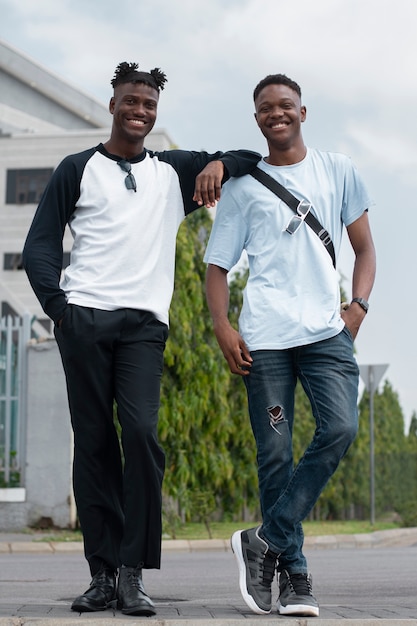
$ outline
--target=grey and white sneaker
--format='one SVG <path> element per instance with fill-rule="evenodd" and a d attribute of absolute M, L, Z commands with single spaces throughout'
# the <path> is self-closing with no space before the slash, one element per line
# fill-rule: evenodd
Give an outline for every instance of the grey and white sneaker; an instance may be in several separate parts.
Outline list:
<path fill-rule="evenodd" d="M 278 555 L 269 550 L 269 546 L 258 534 L 259 528 L 236 531 L 231 538 L 231 546 L 237 560 L 239 571 L 239 585 L 242 596 L 246 604 L 254 613 L 261 614 L 267 614 L 271 612 L 272 605 L 271 592 L 271 587 L 275 572 Z"/>
<path fill-rule="evenodd" d="M 277 603 L 277 610 L 280 615 L 319 616 L 319 605 L 312 593 L 312 578 L 310 574 L 289 574 L 285 569 L 280 573 L 279 582 L 279 589 L 280 593 Z"/>

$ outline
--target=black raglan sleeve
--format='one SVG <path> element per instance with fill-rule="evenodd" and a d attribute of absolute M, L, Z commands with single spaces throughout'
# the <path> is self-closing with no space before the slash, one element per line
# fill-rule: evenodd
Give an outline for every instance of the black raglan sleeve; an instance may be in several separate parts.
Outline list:
<path fill-rule="evenodd" d="M 42 196 L 34 217 L 25 242 L 22 257 L 24 267 L 31 285 L 45 313 L 56 323 L 62 316 L 66 307 L 66 300 L 65 295 L 59 284 L 61 275 L 63 256 L 63 238 L 66 225 L 74 209 L 79 195 L 81 174 L 87 159 L 82 152 L 82 158 L 78 155 L 72 155 L 65 158 L 58 166 L 54 172 Z"/>
<path fill-rule="evenodd" d="M 195 178 L 204 168 L 210 161 L 221 160 L 225 167 L 225 174 L 222 183 L 226 182 L 227 178 L 243 176 L 250 173 L 256 166 L 259 161 L 262 157 L 259 153 L 247 150 L 240 150 L 224 152 L 219 151 L 211 154 L 204 151 L 200 152 L 176 150 L 154 153 L 154 155 L 161 160 L 171 164 L 178 173 L 184 204 L 186 214 L 190 213 L 200 207 L 197 203 L 192 200 L 195 186 Z"/>

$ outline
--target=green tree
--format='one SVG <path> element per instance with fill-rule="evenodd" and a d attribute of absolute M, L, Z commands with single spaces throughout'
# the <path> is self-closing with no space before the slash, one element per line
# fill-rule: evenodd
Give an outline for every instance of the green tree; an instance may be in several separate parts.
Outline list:
<path fill-rule="evenodd" d="M 408 452 L 407 440 L 404 434 L 404 420 L 397 393 L 393 389 L 390 383 L 386 380 L 382 392 L 376 391 L 374 395 L 374 429 L 375 457 L 374 461 L 375 479 L 375 507 L 377 516 L 389 513 L 397 512 L 402 516 L 409 507 L 412 490 L 412 474 L 410 467 L 412 457 Z M 359 430 L 354 442 L 320 498 L 321 509 L 330 517 L 364 519 L 370 513 L 370 443 L 369 420 L 369 393 L 365 390 L 359 404 Z"/>
<path fill-rule="evenodd" d="M 212 222 L 207 210 L 201 209 L 187 218 L 180 229 L 177 242 L 176 282 L 170 315 L 170 336 L 166 346 L 162 390 L 159 429 L 160 440 L 166 452 L 167 464 L 164 482 L 164 494 L 179 503 L 179 509 L 186 518 L 201 517 L 202 499 L 212 505 L 203 507 L 205 516 L 217 509 L 235 512 L 248 502 L 248 494 L 254 490 L 245 483 L 253 481 L 253 473 L 246 468 L 243 460 L 248 454 L 248 417 L 238 424 L 244 403 L 244 388 L 237 389 L 216 341 L 205 299 L 205 265 L 202 260 Z M 237 470 L 244 470 L 239 476 Z M 241 433 L 242 426 L 246 434 Z"/>
<path fill-rule="evenodd" d="M 413 412 L 410 422 L 410 425 L 408 434 L 408 438 L 411 445 L 411 446 L 416 448 L 417 450 L 417 416 L 416 412 Z"/>
<path fill-rule="evenodd" d="M 404 475 L 404 466 L 406 447 L 406 439 L 404 431 L 404 419 L 398 396 L 388 381 L 385 381 L 382 393 L 376 392 L 374 397 L 375 449 L 375 496 L 376 512 L 380 514 L 385 512 L 398 511 L 406 496 L 404 489 L 405 484 L 408 480 L 408 472 Z"/>
<path fill-rule="evenodd" d="M 229 381 L 227 394 L 230 418 L 232 426 L 231 434 L 229 438 L 228 448 L 233 467 L 233 473 L 226 490 L 223 494 L 223 500 L 225 511 L 236 516 L 241 519 L 245 519 L 248 514 L 260 519 L 260 513 L 256 456 L 256 446 L 250 424 L 247 402 L 246 390 L 243 381 L 240 376 L 231 374 L 227 366 Z M 244 269 L 232 275 L 229 285 L 230 296 L 229 309 L 229 319 L 234 328 L 238 329 L 238 319 L 242 303 L 242 294 L 247 281 L 248 271 Z M 226 363 L 221 351 L 217 347 L 219 356 Z"/>
<path fill-rule="evenodd" d="M 369 508 L 369 413 L 367 409 L 366 399 L 362 399 L 359 408 L 359 418 L 358 433 L 356 438 L 320 497 L 316 507 L 320 508 L 320 519 L 362 519 L 368 514 Z"/>
<path fill-rule="evenodd" d="M 405 484 L 403 488 L 406 494 L 406 496 L 400 506 L 400 515 L 405 526 L 417 526 L 417 413 L 413 412 L 410 423 L 407 440 L 406 452 L 404 456 L 404 461 L 403 472 Z"/>

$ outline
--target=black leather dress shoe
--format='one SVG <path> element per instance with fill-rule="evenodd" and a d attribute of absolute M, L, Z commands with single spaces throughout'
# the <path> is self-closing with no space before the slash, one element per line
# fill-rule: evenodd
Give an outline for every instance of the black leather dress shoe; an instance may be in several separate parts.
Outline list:
<path fill-rule="evenodd" d="M 117 607 L 121 610 L 123 614 L 130 615 L 134 615 L 151 616 L 156 614 L 154 604 L 145 591 L 142 579 L 142 571 L 140 567 L 128 567 L 122 566 L 119 572 L 117 599 L 118 600 Z"/>
<path fill-rule="evenodd" d="M 83 594 L 75 599 L 71 607 L 72 611 L 83 612 L 101 611 L 109 608 L 116 608 L 116 573 L 107 567 L 103 566 L 93 577 L 88 590 Z"/>

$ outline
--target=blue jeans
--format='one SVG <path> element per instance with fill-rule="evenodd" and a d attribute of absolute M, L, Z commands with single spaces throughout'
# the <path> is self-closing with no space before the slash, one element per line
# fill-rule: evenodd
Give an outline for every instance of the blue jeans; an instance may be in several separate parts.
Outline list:
<path fill-rule="evenodd" d="M 290 573 L 307 573 L 307 563 L 302 551 L 303 541 L 302 520 L 306 518 L 355 437 L 358 425 L 357 399 L 359 369 L 353 354 L 353 340 L 348 328 L 344 328 L 338 336 L 312 344 L 284 350 L 262 350 L 251 352 L 253 362 L 250 375 L 244 378 L 247 390 L 250 419 L 257 447 L 257 454 L 260 500 L 263 523 L 260 533 L 273 551 L 279 554 L 279 570 L 285 569 Z M 294 416 L 294 394 L 298 378 L 310 401 L 316 426 L 313 438 L 296 467 L 293 462 L 292 439 Z"/>

